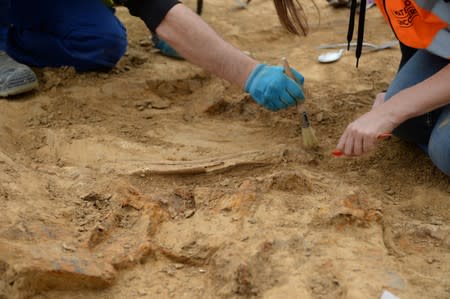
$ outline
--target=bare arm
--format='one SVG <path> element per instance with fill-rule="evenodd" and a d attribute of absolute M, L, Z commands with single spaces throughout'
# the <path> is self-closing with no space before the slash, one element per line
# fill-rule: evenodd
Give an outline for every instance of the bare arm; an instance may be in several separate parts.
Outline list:
<path fill-rule="evenodd" d="M 386 132 L 390 132 L 399 125 L 405 121 L 416 116 L 421 115 L 443 106 L 450 104 L 450 65 L 447 65 L 437 73 L 425 80 L 396 94 L 385 103 L 378 99 L 372 110 L 352 122 L 346 129 L 340 139 L 337 148 L 349 156 L 354 155 L 358 156 L 369 151 L 374 148 L 378 136 Z"/>
<path fill-rule="evenodd" d="M 257 66 L 258 62 L 243 53 L 225 41 L 209 26 L 197 15 L 190 9 L 182 4 L 177 4 L 169 11 L 161 23 L 156 29 L 157 35 L 167 42 L 182 56 L 190 62 L 216 75 L 233 83 L 237 84 L 243 88 L 250 73 Z"/>
<path fill-rule="evenodd" d="M 403 90 L 394 96 L 388 101 L 377 107 L 390 115 L 390 117 L 397 125 L 409 119 L 431 111 L 450 103 L 450 64 L 449 64 L 431 77 L 411 87 Z"/>

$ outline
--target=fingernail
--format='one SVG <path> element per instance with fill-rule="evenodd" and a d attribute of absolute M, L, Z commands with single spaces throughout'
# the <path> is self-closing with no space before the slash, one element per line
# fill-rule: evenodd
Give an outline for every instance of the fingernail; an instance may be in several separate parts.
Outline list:
<path fill-rule="evenodd" d="M 336 149 L 332 151 L 331 154 L 336 157 L 340 157 L 344 155 L 345 154 L 341 151 L 337 149 Z"/>

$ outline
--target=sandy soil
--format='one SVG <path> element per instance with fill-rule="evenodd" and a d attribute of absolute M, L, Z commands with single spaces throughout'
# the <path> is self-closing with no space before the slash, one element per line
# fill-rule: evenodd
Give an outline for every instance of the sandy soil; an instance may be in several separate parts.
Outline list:
<path fill-rule="evenodd" d="M 295 109 L 274 113 L 265 111 L 237 88 L 183 61 L 172 60 L 155 53 L 148 44 L 147 31 L 141 22 L 120 8 L 117 13 L 127 26 L 130 40 L 129 52 L 112 72 L 105 74 L 76 74 L 70 69 L 36 69 L 41 84 L 36 92 L 10 100 L 0 99 L 0 298 L 379 298 L 385 289 L 402 298 L 450 298 L 450 180 L 439 172 L 420 150 L 395 138 L 385 141 L 369 156 L 357 159 L 336 159 L 329 155 L 344 128 L 352 119 L 368 110 L 377 92 L 386 88 L 395 73 L 399 58 L 399 48 L 364 54 L 357 70 L 353 53 L 348 53 L 336 64 L 323 65 L 316 62 L 319 44 L 345 42 L 348 10 L 335 10 L 320 1 L 321 25 L 312 6 L 306 3 L 314 28 L 307 38 L 293 37 L 280 27 L 270 0 L 253 0 L 247 10 L 238 10 L 234 1 L 206 1 L 204 17 L 225 38 L 260 61 L 277 64 L 284 55 L 305 75 L 308 94 L 307 108 L 321 142 L 320 150 L 303 150 Z M 370 9 L 367 18 L 366 42 L 377 43 L 393 40 L 393 36 L 376 9 Z"/>

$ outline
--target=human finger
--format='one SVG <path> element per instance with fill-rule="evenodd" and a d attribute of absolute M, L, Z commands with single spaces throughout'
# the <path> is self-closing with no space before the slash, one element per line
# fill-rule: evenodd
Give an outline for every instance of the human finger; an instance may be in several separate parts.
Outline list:
<path fill-rule="evenodd" d="M 286 91 L 288 94 L 292 99 L 292 105 L 296 103 L 300 103 L 304 101 L 305 97 L 302 89 L 300 85 L 297 84 L 294 80 L 290 79 L 287 82 L 286 87 Z"/>
<path fill-rule="evenodd" d="M 295 79 L 297 82 L 299 84 L 303 86 L 304 82 L 304 78 L 303 75 L 301 75 L 298 71 L 291 67 L 292 68 L 290 68 L 295 77 Z"/>
<path fill-rule="evenodd" d="M 345 130 L 343 134 L 341 136 L 336 147 L 336 149 L 340 150 L 342 152 L 344 151 L 346 139 L 347 137 L 347 130 Z"/>
<path fill-rule="evenodd" d="M 353 154 L 357 156 L 358 156 L 364 153 L 363 148 L 364 138 L 359 137 L 361 136 L 357 136 L 354 138 L 353 147 Z"/>
<path fill-rule="evenodd" d="M 344 151 L 345 155 L 350 156 L 352 156 L 354 152 L 354 138 L 350 133 L 345 140 Z"/>
<path fill-rule="evenodd" d="M 289 100 L 285 98 L 289 98 L 284 95 L 280 95 L 282 96 L 279 96 L 277 101 L 274 101 L 274 105 L 278 110 L 281 109 L 285 109 L 291 105 Z"/>

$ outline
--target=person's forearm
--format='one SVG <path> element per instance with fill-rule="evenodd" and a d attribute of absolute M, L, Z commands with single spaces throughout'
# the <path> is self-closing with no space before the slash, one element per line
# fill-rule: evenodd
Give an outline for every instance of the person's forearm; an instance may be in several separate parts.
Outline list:
<path fill-rule="evenodd" d="M 429 78 L 409 88 L 403 90 L 395 95 L 388 101 L 377 107 L 389 114 L 391 118 L 395 123 L 399 124 L 409 119 L 426 113 L 448 104 L 450 104 L 450 65 L 448 65 Z"/>
<path fill-rule="evenodd" d="M 188 61 L 201 67 L 206 70 L 243 88 L 250 73 L 256 66 L 258 62 L 243 53 L 225 41 L 209 26 L 197 15 L 187 7 L 182 4 L 177 4 L 167 14 L 156 30 L 157 35 L 167 42 L 183 57 Z"/>

